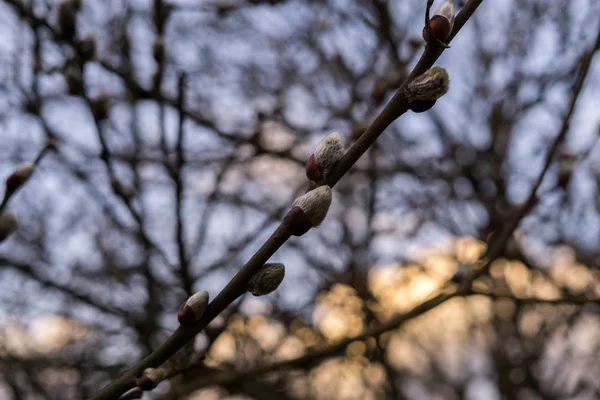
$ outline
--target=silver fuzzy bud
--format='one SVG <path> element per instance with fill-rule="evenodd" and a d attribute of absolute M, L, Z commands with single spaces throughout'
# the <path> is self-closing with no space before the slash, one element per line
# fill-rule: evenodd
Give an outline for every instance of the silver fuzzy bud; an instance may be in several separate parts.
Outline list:
<path fill-rule="evenodd" d="M 267 263 L 262 266 L 261 270 L 254 274 L 250 279 L 248 283 L 247 290 L 255 296 L 261 296 L 266 295 L 276 290 L 283 280 L 285 275 L 285 268 L 283 264 L 277 263 Z"/>
<path fill-rule="evenodd" d="M 447 71 L 441 67 L 433 67 L 407 84 L 404 90 L 405 96 L 409 103 L 416 101 L 434 101 L 438 99 L 448 92 L 449 88 L 449 77 Z"/>
<path fill-rule="evenodd" d="M 187 299 L 178 311 L 177 316 L 180 325 L 187 327 L 193 326 L 201 317 L 208 306 L 209 296 L 205 290 L 194 294 Z"/>
<path fill-rule="evenodd" d="M 315 151 L 315 160 L 323 178 L 327 178 L 330 172 L 342 157 L 344 154 L 344 144 L 341 135 L 337 132 L 333 132 L 327 136 L 320 142 Z"/>
<path fill-rule="evenodd" d="M 322 223 L 326 216 L 332 201 L 332 191 L 330 186 L 325 185 L 316 188 L 299 197 L 293 202 L 292 207 L 297 207 L 301 209 L 305 217 L 310 223 L 312 227 L 317 227 Z"/>
<path fill-rule="evenodd" d="M 11 211 L 5 211 L 0 214 L 0 242 L 1 242 L 8 238 L 11 234 L 15 232 L 18 226 L 16 217 Z"/>

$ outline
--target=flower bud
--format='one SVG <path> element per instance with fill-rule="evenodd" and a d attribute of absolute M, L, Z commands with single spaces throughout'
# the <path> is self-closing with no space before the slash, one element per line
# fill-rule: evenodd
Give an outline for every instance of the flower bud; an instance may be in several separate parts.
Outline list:
<path fill-rule="evenodd" d="M 409 104 L 409 108 L 415 112 L 422 112 L 431 108 L 439 98 L 448 92 L 449 88 L 449 77 L 447 72 L 444 68 L 438 67 L 433 67 L 411 81 L 405 87 L 404 94 Z"/>
<path fill-rule="evenodd" d="M 327 177 L 331 171 L 342 157 L 344 153 L 344 148 L 343 141 L 340 134 L 336 132 L 333 132 L 323 139 L 319 144 L 314 154 L 309 159 L 306 166 L 306 174 L 309 179 L 315 182 Z"/>
<path fill-rule="evenodd" d="M 177 314 L 178 321 L 182 327 L 191 327 L 199 320 L 208 306 L 209 299 L 209 295 L 205 290 L 194 294 L 187 299 L 180 308 Z"/>
<path fill-rule="evenodd" d="M 136 380 L 136 384 L 141 390 L 145 391 L 149 391 L 155 388 L 166 376 L 165 371 L 161 368 L 146 368 L 143 372 L 141 377 Z"/>
<path fill-rule="evenodd" d="M 250 279 L 248 283 L 247 290 L 255 296 L 261 296 L 266 295 L 276 290 L 283 280 L 285 275 L 285 268 L 283 264 L 277 263 L 267 263 L 262 266 L 261 270 L 254 274 Z"/>
<path fill-rule="evenodd" d="M 434 39 L 444 42 L 447 39 L 451 32 L 453 27 L 455 16 L 455 11 L 453 2 L 449 0 L 442 4 L 437 10 L 429 22 Z M 423 38 L 427 41 L 429 41 L 427 26 L 423 28 Z"/>
<path fill-rule="evenodd" d="M 297 198 L 292 205 L 292 207 L 283 220 L 283 224 L 289 229 L 292 235 L 297 236 L 301 236 L 305 233 L 312 227 L 316 227 L 320 225 L 326 216 L 332 200 L 332 192 L 330 187 L 325 185 L 316 188 Z"/>
<path fill-rule="evenodd" d="M 0 214 L 0 242 L 1 242 L 8 238 L 11 234 L 15 232 L 18 226 L 16 217 L 11 211 L 5 211 Z"/>
<path fill-rule="evenodd" d="M 11 175 L 7 177 L 6 182 L 6 193 L 12 193 L 24 184 L 30 178 L 33 173 L 35 169 L 35 165 L 29 162 L 25 162 L 20 164 Z"/>

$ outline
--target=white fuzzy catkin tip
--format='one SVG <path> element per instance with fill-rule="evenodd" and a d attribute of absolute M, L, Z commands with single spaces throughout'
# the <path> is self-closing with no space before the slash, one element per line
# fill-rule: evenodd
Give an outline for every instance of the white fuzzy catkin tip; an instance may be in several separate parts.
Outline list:
<path fill-rule="evenodd" d="M 344 146 L 342 136 L 337 132 L 333 132 L 324 138 L 318 145 L 315 151 L 315 156 L 317 164 L 323 176 L 325 179 L 331 170 L 344 155 Z"/>
<path fill-rule="evenodd" d="M 450 23 L 450 30 L 452 30 L 455 18 L 455 10 L 454 3 L 451 1 L 447 1 L 445 2 L 439 6 L 435 13 L 435 15 L 440 15 L 446 18 Z"/>
<path fill-rule="evenodd" d="M 297 198 L 292 205 L 292 207 L 296 206 L 300 208 L 306 217 L 313 227 L 317 227 L 322 223 L 326 216 L 332 201 L 332 191 L 330 186 L 325 185 L 316 188 L 305 194 Z"/>
<path fill-rule="evenodd" d="M 405 88 L 405 93 L 406 97 L 409 102 L 424 100 L 437 100 L 449 91 L 449 77 L 447 71 L 441 67 L 433 67 L 407 84 Z"/>
<path fill-rule="evenodd" d="M 205 291 L 201 291 L 190 296 L 180 308 L 177 314 L 177 318 L 180 324 L 184 327 L 191 327 L 197 322 L 204 313 L 208 305 L 209 299 L 209 294 Z"/>
<path fill-rule="evenodd" d="M 5 211 L 0 214 L 0 242 L 4 241 L 7 238 L 16 231 L 18 225 L 16 217 L 11 211 Z"/>
<path fill-rule="evenodd" d="M 209 301 L 209 295 L 206 291 L 202 291 L 196 293 L 189 297 L 187 301 L 186 300 L 186 305 L 190 307 L 193 311 L 196 317 L 196 318 L 200 318 L 204 312 L 208 305 Z"/>
<path fill-rule="evenodd" d="M 283 280 L 285 275 L 285 268 L 283 264 L 277 263 L 267 263 L 269 264 L 264 264 L 260 271 L 254 274 L 250 279 L 248 283 L 247 290 L 255 296 L 260 296 L 268 294 L 276 290 Z"/>

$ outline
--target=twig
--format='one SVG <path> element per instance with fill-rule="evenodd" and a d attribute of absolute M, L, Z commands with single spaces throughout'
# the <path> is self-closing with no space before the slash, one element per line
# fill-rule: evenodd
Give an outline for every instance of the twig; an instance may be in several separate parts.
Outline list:
<path fill-rule="evenodd" d="M 186 329 L 178 328 L 165 342 L 149 355 L 120 377 L 112 382 L 93 396 L 91 400 L 109 400 L 117 398 L 126 391 L 135 386 L 135 378 L 139 376 L 145 368 L 158 366 L 164 362 L 205 327 L 230 304 L 245 292 L 245 286 L 250 277 L 289 239 L 291 235 L 282 223 L 273 234 L 232 279 L 209 305 L 204 315 L 193 328 Z M 375 141 L 391 123 L 401 115 L 408 111 L 408 102 L 404 94 L 404 85 L 430 68 L 445 49 L 427 46 L 423 55 L 407 79 L 390 101 L 361 137 L 355 142 L 332 171 L 327 180 L 319 184 L 333 187 Z M 474 12 L 483 0 L 470 0 L 457 16 L 453 31 L 447 41 L 452 39 Z M 404 315 L 410 318 L 436 306 L 447 299 L 451 295 L 443 294 L 416 308 L 412 312 Z M 387 324 L 379 328 L 383 332 L 391 328 L 386 329 Z M 340 344 L 340 349 L 345 346 Z"/>
<path fill-rule="evenodd" d="M 182 173 L 184 162 L 184 153 L 183 148 L 185 115 L 183 111 L 185 104 L 185 91 L 186 75 L 182 74 L 179 79 L 179 95 L 178 102 L 179 118 L 176 151 L 177 160 L 175 169 L 171 173 L 171 177 L 175 183 L 176 189 L 176 212 L 177 220 L 176 233 L 178 249 L 179 265 L 179 271 L 183 284 L 184 289 L 189 297 L 193 292 L 193 287 L 194 279 L 190 274 L 188 257 L 186 251 L 184 236 L 183 212 L 183 193 L 184 185 Z"/>
<path fill-rule="evenodd" d="M 585 80 L 590 69 L 592 59 L 595 54 L 600 48 L 600 28 L 599 30 L 594 45 L 583 58 L 580 66 L 579 73 L 575 81 L 569 104 L 568 110 L 563 119 L 558 135 L 552 143 L 548 152 L 546 155 L 544 165 L 536 180 L 526 200 L 509 223 L 505 225 L 499 235 L 492 239 L 490 247 L 488 249 L 482 260 L 493 260 L 503 249 L 506 243 L 525 215 L 532 209 L 536 202 L 537 194 L 539 188 L 553 160 L 557 150 L 567 134 L 569 129 L 571 119 L 573 114 Z M 489 268 L 490 262 L 482 262 L 481 268 L 473 271 L 465 281 L 462 286 L 469 285 L 472 281 L 486 272 Z"/>
<path fill-rule="evenodd" d="M 517 298 L 508 293 L 498 293 L 483 291 L 472 288 L 469 292 L 464 294 L 463 296 L 484 296 L 494 300 L 499 299 L 508 299 L 513 300 L 517 303 L 522 304 L 536 304 L 559 305 L 574 305 L 581 306 L 589 303 L 596 304 L 600 304 L 600 299 L 594 299 L 583 296 L 576 296 L 564 293 L 559 298 L 553 299 L 548 299 L 533 297 Z"/>
<path fill-rule="evenodd" d="M 546 173 L 557 149 L 567 133 L 570 121 L 586 77 L 590 69 L 592 59 L 594 55 L 600 48 L 600 31 L 599 29 L 595 44 L 585 56 L 582 61 L 575 83 L 567 114 L 564 117 L 559 133 L 550 148 L 543 168 L 535 182 L 526 201 L 507 225 L 500 235 L 492 238 L 492 243 L 486 253 L 479 262 L 480 267 L 467 276 L 462 284 L 449 290 L 445 289 L 435 296 L 415 307 L 407 313 L 397 315 L 382 325 L 373 328 L 361 334 L 347 338 L 337 343 L 298 358 L 260 366 L 249 370 L 238 372 L 221 372 L 196 380 L 194 386 L 198 388 L 214 384 L 221 385 L 258 376 L 270 372 L 295 367 L 312 365 L 322 359 L 333 356 L 341 352 L 349 344 L 355 341 L 361 341 L 371 337 L 378 337 L 382 334 L 398 327 L 408 320 L 421 315 L 455 297 L 476 294 L 471 287 L 472 282 L 488 270 L 492 261 L 500 257 L 508 240 L 524 216 L 531 208 L 531 204 Z M 598 302 L 597 300 L 587 299 L 565 295 L 561 299 L 555 300 L 531 299 L 521 299 L 525 302 L 560 304 L 570 303 L 575 304 L 583 304 L 589 302 Z"/>
<path fill-rule="evenodd" d="M 15 194 L 22 189 L 24 185 L 20 185 L 16 190 L 5 191 L 2 201 L 0 204 L 0 215 L 4 211 L 9 201 L 13 196 Z M 42 149 L 38 154 L 33 162 L 36 169 L 39 164 L 44 156 L 50 150 L 54 148 L 54 142 L 49 141 Z M 35 174 L 35 169 L 34 172 Z"/>

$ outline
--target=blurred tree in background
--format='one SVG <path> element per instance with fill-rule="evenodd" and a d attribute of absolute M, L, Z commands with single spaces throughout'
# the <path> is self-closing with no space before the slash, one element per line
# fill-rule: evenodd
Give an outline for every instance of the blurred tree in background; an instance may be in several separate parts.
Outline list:
<path fill-rule="evenodd" d="M 273 231 L 295 197 L 307 190 L 303 164 L 326 133 L 339 131 L 348 145 L 358 138 L 410 72 L 423 50 L 424 0 L 216 0 L 212 1 L 110 0 L 5 0 L 1 1 L 0 177 L 7 178 L 20 162 L 38 160 L 35 174 L 4 206 L 18 217 L 18 231 L 0 244 L 0 399 L 86 399 L 156 347 L 177 327 L 176 310 L 193 291 L 207 290 L 213 298 Z M 285 244 L 272 259 L 286 264 L 286 280 L 272 296 L 257 298 L 245 294 L 195 338 L 192 364 L 143 396 L 149 399 L 600 399 L 600 275 L 600 163 L 599 126 L 600 59 L 594 58 L 582 91 L 573 91 L 580 68 L 598 46 L 600 3 L 592 0 L 490 0 L 484 1 L 437 62 L 451 74 L 451 89 L 428 113 L 404 115 L 385 132 L 335 188 L 332 208 L 322 227 Z M 424 313 L 418 305 L 446 289 L 472 269 L 494 235 L 522 210 L 528 212 L 490 267 L 469 289 Z M 387 322 L 400 313 L 408 313 L 405 322 L 382 335 L 353 342 L 324 358 L 314 351 Z M 525 204 L 556 136 L 566 134 L 533 200 Z"/>

